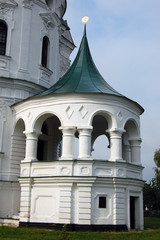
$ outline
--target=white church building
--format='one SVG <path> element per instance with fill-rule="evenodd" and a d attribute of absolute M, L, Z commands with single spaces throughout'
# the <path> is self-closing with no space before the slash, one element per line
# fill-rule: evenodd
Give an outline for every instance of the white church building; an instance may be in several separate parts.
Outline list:
<path fill-rule="evenodd" d="M 143 188 L 144 182 L 142 178 L 141 152 L 140 117 L 144 110 L 139 104 L 124 96 L 112 88 L 102 77 L 94 64 L 89 48 L 85 24 L 82 40 L 76 57 L 71 67 L 69 57 L 75 46 L 73 42 L 67 22 L 63 20 L 67 2 L 63 0 L 0 0 L 0 223 L 17 223 L 21 226 L 37 226 L 59 228 L 66 224 L 70 230 L 110 230 L 143 229 Z M 110 156 L 105 159 L 93 158 L 94 143 L 101 135 L 106 137 L 108 144 L 104 147 L 109 149 Z M 75 139 L 78 146 L 78 156 L 75 156 Z M 99 152 L 103 151 L 100 145 Z"/>

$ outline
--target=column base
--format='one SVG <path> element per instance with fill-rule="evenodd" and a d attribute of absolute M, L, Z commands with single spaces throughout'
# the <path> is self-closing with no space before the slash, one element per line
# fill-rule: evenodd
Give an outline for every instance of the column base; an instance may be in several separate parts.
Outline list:
<path fill-rule="evenodd" d="M 37 162 L 39 161 L 35 158 L 30 159 L 32 158 L 25 158 L 25 159 L 21 161 L 21 163 L 32 162 Z"/>
<path fill-rule="evenodd" d="M 124 159 L 120 158 L 113 158 L 115 159 L 110 158 L 109 161 L 114 162 L 126 162 Z"/>
<path fill-rule="evenodd" d="M 87 157 L 78 157 L 77 160 L 93 160 L 93 158 L 89 156 L 85 156 Z"/>
<path fill-rule="evenodd" d="M 59 160 L 61 161 L 64 160 L 62 161 L 72 160 L 72 161 L 76 158 L 72 157 L 60 157 Z"/>

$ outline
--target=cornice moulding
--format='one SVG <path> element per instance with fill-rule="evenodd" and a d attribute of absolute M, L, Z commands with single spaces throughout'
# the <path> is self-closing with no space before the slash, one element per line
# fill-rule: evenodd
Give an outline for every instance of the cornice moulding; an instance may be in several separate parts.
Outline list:
<path fill-rule="evenodd" d="M 45 9 L 47 9 L 47 7 L 45 3 L 43 1 L 39 0 L 33 0 L 34 3 Z"/>
<path fill-rule="evenodd" d="M 57 24 L 56 25 L 57 22 L 53 14 L 51 13 L 40 13 L 40 17 L 41 17 L 43 21 L 45 26 L 47 29 L 54 28 Z"/>
<path fill-rule="evenodd" d="M 0 0 L 0 6 L 1 10 L 3 8 L 13 8 L 18 6 L 18 3 L 13 0 L 6 0 L 8 1 L 4 0 Z"/>

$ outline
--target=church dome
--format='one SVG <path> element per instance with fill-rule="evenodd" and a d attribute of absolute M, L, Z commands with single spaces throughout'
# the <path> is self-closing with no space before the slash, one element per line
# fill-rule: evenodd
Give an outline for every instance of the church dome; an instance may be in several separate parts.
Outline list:
<path fill-rule="evenodd" d="M 81 42 L 77 55 L 74 61 L 69 69 L 64 76 L 57 81 L 53 86 L 41 93 L 35 96 L 44 96 L 57 94 L 74 93 L 96 93 L 94 94 L 100 93 L 98 94 L 112 95 L 123 98 L 130 101 L 135 103 L 141 109 L 141 113 L 143 113 L 144 109 L 137 103 L 131 100 L 120 93 L 113 88 L 107 83 L 99 72 L 92 58 L 89 47 L 86 32 L 86 24 L 84 28 L 84 33 Z"/>

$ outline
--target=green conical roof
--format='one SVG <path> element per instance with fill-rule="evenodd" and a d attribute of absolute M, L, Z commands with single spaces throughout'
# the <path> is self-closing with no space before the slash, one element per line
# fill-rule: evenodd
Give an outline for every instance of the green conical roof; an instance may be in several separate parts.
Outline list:
<path fill-rule="evenodd" d="M 103 78 L 97 69 L 94 63 L 90 52 L 87 38 L 86 33 L 86 25 L 85 25 L 83 37 L 76 57 L 73 63 L 67 72 L 60 80 L 47 90 L 39 94 L 38 95 L 38 96 L 42 96 L 55 94 L 60 93 L 101 93 L 115 95 L 119 96 L 123 96 L 111 87 Z"/>

